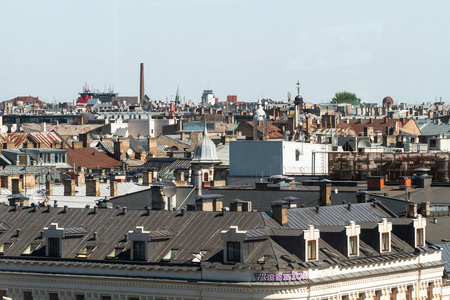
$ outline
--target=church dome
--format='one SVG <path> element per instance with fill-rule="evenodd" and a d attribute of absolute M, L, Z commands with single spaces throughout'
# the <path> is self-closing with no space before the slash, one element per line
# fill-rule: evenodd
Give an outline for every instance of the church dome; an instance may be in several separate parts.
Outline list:
<path fill-rule="evenodd" d="M 295 97 L 294 105 L 295 103 L 295 105 L 299 105 L 303 104 L 303 100 L 302 96 L 298 95 Z"/>
<path fill-rule="evenodd" d="M 198 142 L 195 147 L 194 151 L 194 155 L 191 163 L 198 164 L 217 164 L 221 162 L 217 155 L 216 147 L 213 141 L 208 137 L 207 132 L 205 127 L 203 136 Z"/>

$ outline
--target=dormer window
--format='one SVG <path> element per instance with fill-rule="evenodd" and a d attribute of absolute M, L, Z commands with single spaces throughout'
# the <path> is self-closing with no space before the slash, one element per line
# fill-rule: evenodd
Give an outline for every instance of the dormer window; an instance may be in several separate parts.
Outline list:
<path fill-rule="evenodd" d="M 148 244 L 150 240 L 150 232 L 148 231 L 144 231 L 143 227 L 141 226 L 137 226 L 135 230 L 129 232 L 129 237 L 131 244 L 131 260 L 140 261 L 147 261 L 148 259 Z"/>
<path fill-rule="evenodd" d="M 244 230 L 240 231 L 237 226 L 230 226 L 229 230 L 223 230 L 221 233 L 222 240 L 224 241 L 224 252 L 223 250 L 224 258 L 223 256 L 224 263 L 231 263 L 244 262 L 244 257 L 243 253 L 244 247 L 244 242 L 246 238 L 246 231 Z"/>
<path fill-rule="evenodd" d="M 61 257 L 62 255 L 62 240 L 65 236 L 64 228 L 59 228 L 57 223 L 52 223 L 49 228 L 44 228 L 44 236 L 46 239 L 46 255 L 50 257 Z"/>
<path fill-rule="evenodd" d="M 424 230 L 423 228 L 420 228 L 416 229 L 416 239 L 417 247 L 423 247 L 424 245 Z"/>
<path fill-rule="evenodd" d="M 230 262 L 240 262 L 241 260 L 240 242 L 227 242 L 227 260 Z"/>
<path fill-rule="evenodd" d="M 419 214 L 417 218 L 413 220 L 413 225 L 415 232 L 414 239 L 415 241 L 414 246 L 417 247 L 421 247 L 425 246 L 425 238 L 426 240 L 425 233 L 426 219 L 422 218 L 422 215 Z"/>
<path fill-rule="evenodd" d="M 358 236 L 352 236 L 350 237 L 349 238 L 349 255 L 352 256 L 357 256 L 358 254 Z"/>
<path fill-rule="evenodd" d="M 390 234 L 387 232 L 381 234 L 382 247 L 381 248 L 382 252 L 389 252 L 390 250 Z"/>
<path fill-rule="evenodd" d="M 308 242 L 308 247 L 307 260 L 309 261 L 318 259 L 317 258 L 316 254 L 317 246 L 317 241 L 315 240 L 311 240 L 309 241 Z"/>
<path fill-rule="evenodd" d="M 347 238 L 347 256 L 350 257 L 358 257 L 359 255 L 359 236 L 361 232 L 361 229 L 359 225 L 358 225 L 353 221 L 351 221 L 349 226 L 345 226 L 345 230 Z"/>
<path fill-rule="evenodd" d="M 303 232 L 305 243 L 305 261 L 309 262 L 310 261 L 314 261 L 318 260 L 318 241 L 320 237 L 320 233 L 318 229 L 315 229 L 313 225 L 309 225 L 308 230 L 304 230 Z"/>
<path fill-rule="evenodd" d="M 380 253 L 390 252 L 391 250 L 391 239 L 392 223 L 388 222 L 386 218 L 383 218 L 381 223 L 378 223 L 378 231 L 380 235 L 380 239 L 379 243 L 380 247 Z"/>

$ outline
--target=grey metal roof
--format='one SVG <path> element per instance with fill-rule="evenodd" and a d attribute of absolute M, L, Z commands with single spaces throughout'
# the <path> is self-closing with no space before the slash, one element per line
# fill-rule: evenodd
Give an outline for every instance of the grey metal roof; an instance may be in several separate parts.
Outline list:
<path fill-rule="evenodd" d="M 439 123 L 435 123 L 424 121 L 416 121 L 418 127 L 422 135 L 426 135 L 429 136 L 442 134 L 449 135 L 450 133 L 450 124 Z"/>
<path fill-rule="evenodd" d="M 309 225 L 320 226 L 347 226 L 349 221 L 362 222 L 380 222 L 382 218 L 391 218 L 395 216 L 380 208 L 380 204 L 375 206 L 371 203 L 360 203 L 358 204 L 352 204 L 350 210 L 348 209 L 348 205 L 324 206 L 319 207 L 319 212 L 316 212 L 316 208 L 300 208 L 288 209 L 288 223 L 290 228 L 301 229 L 307 229 Z"/>
<path fill-rule="evenodd" d="M 442 259 L 445 263 L 445 268 L 444 266 L 445 271 L 449 276 L 450 274 L 450 243 L 448 243 L 444 244 L 436 245 L 442 248 Z"/>
<path fill-rule="evenodd" d="M 121 137 L 125 137 L 128 136 L 128 128 L 124 127 L 125 128 L 117 128 L 115 132 L 114 131 L 113 135 Z"/>

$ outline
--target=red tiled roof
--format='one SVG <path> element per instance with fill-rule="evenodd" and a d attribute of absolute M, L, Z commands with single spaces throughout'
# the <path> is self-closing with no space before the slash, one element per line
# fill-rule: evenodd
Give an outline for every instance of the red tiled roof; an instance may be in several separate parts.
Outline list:
<path fill-rule="evenodd" d="M 67 149 L 67 163 L 72 166 L 75 164 L 75 167 L 98 168 L 96 167 L 105 168 L 117 167 L 121 166 L 121 162 L 111 157 L 105 152 L 99 151 L 95 148 L 89 148 L 73 149 Z"/>
<path fill-rule="evenodd" d="M 273 121 L 267 121 L 267 134 L 269 137 L 269 139 L 277 139 L 286 137 L 284 135 L 281 131 L 281 129 L 274 125 L 273 126 Z M 259 133 L 263 133 L 263 126 L 262 122 L 258 122 L 260 123 L 257 128 L 257 129 Z M 253 121 L 246 121 L 246 123 L 250 125 L 253 129 L 254 126 Z"/>
<path fill-rule="evenodd" d="M 389 119 L 385 118 L 381 119 L 377 119 L 371 118 L 373 119 L 348 119 L 348 124 L 346 120 L 340 119 L 340 120 L 337 126 L 339 128 L 345 128 L 349 127 L 353 129 L 357 134 L 364 132 L 364 127 L 373 127 L 373 131 L 381 131 L 383 135 L 386 135 L 386 127 L 395 127 L 395 123 L 397 122 L 399 130 L 403 125 L 402 119 Z"/>

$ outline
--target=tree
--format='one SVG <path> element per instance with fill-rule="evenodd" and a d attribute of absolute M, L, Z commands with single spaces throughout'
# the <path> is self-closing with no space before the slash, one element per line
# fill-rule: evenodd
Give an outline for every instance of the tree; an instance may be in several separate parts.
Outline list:
<path fill-rule="evenodd" d="M 335 93 L 335 95 L 332 99 L 331 103 L 333 104 L 337 104 L 346 103 L 353 105 L 359 105 L 361 101 L 361 99 L 357 97 L 355 93 L 352 93 L 344 91 L 343 92 L 339 92 Z"/>

